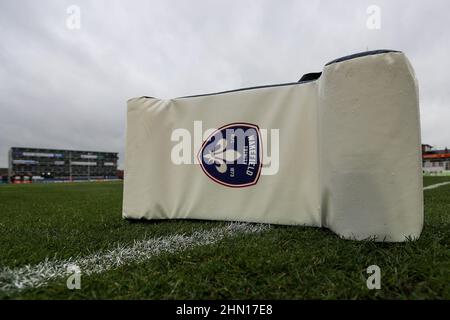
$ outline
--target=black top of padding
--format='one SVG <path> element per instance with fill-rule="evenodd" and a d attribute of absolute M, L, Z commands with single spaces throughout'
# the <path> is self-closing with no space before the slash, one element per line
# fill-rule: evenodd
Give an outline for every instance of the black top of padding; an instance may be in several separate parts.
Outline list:
<path fill-rule="evenodd" d="M 322 72 L 317 72 L 313 73 L 308 73 L 303 75 L 298 82 L 307 82 L 316 80 L 321 77 Z"/>
<path fill-rule="evenodd" d="M 381 50 L 377 50 L 362 52 L 346 56 L 333 60 L 327 63 L 325 66 L 331 65 L 332 64 L 341 62 L 353 59 L 371 55 L 375 55 L 387 53 L 392 52 L 400 52 L 400 51 L 385 49 L 379 49 Z"/>

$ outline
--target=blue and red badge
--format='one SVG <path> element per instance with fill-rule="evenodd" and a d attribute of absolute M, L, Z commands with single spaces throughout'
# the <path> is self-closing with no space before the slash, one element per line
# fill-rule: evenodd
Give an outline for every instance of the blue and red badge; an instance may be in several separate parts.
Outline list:
<path fill-rule="evenodd" d="M 198 155 L 198 159 L 202 169 L 209 178 L 222 185 L 230 187 L 248 187 L 256 184 L 261 173 L 262 161 L 262 148 L 260 131 L 257 125 L 246 123 L 231 123 L 220 128 L 210 135 L 203 143 Z"/>

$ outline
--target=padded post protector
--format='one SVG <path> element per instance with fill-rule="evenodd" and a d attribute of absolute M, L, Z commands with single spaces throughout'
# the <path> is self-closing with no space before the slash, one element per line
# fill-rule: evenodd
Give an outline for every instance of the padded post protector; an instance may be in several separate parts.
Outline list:
<path fill-rule="evenodd" d="M 123 217 L 134 219 L 203 219 L 327 227 L 342 238 L 360 240 L 371 238 L 377 241 L 399 242 L 420 237 L 423 223 L 423 202 L 418 94 L 418 89 L 413 69 L 403 53 L 383 50 L 354 55 L 336 60 L 326 65 L 320 77 L 309 81 L 242 89 L 220 93 L 163 100 L 149 97 L 134 98 L 128 101 Z M 236 142 L 236 132 L 245 133 L 241 144 Z M 221 135 L 231 129 L 232 135 Z"/>

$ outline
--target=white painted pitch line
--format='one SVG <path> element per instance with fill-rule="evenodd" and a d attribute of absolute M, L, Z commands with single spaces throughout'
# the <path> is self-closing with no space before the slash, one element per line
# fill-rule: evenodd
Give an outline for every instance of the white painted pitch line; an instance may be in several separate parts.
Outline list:
<path fill-rule="evenodd" d="M 231 237 L 240 234 L 256 233 L 264 231 L 270 228 L 271 225 L 240 223 L 230 223 L 227 226 L 204 231 L 197 231 L 187 236 L 183 234 L 178 234 L 138 241 L 135 241 L 133 245 L 129 246 L 119 245 L 117 248 L 107 251 L 95 253 L 82 258 L 70 258 L 66 260 L 46 260 L 36 265 L 28 265 L 13 269 L 7 267 L 0 270 L 0 290 L 5 292 L 45 286 L 50 281 L 55 279 L 68 277 L 71 273 L 68 268 L 75 265 L 80 268 L 81 274 L 86 275 L 100 273 L 106 271 L 131 263 L 137 263 L 142 262 L 162 253 L 173 253 L 204 245 L 213 244 L 225 238 Z M 450 184 L 450 181 L 424 187 L 423 190 L 429 190 Z"/>
<path fill-rule="evenodd" d="M 450 184 L 450 181 L 446 181 L 448 182 L 444 182 L 431 185 L 424 187 L 423 190 L 428 190 L 433 189 L 446 185 Z"/>
<path fill-rule="evenodd" d="M 51 280 L 66 278 L 74 273 L 67 269 L 74 265 L 79 268 L 82 276 L 100 273 L 131 263 L 139 263 L 147 260 L 162 253 L 174 253 L 200 246 L 208 245 L 216 243 L 220 240 L 242 234 L 258 233 L 269 229 L 271 225 L 241 223 L 231 223 L 223 227 L 201 231 L 197 231 L 189 235 L 177 234 L 161 237 L 137 241 L 132 245 L 127 246 L 121 245 L 113 249 L 107 251 L 99 252 L 80 258 L 70 258 L 66 260 L 47 260 L 35 265 L 26 265 L 22 267 L 12 269 L 7 267 L 0 270 L 0 291 L 8 292 L 30 288 L 35 288 L 44 286 Z"/>

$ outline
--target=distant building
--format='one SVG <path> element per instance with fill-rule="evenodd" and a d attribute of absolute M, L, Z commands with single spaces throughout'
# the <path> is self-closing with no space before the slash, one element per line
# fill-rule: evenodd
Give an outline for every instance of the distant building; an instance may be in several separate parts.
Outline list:
<path fill-rule="evenodd" d="M 0 168 L 0 184 L 3 183 L 7 183 L 8 181 L 8 168 Z"/>
<path fill-rule="evenodd" d="M 431 145 L 423 144 L 422 147 L 422 165 L 424 173 L 441 173 L 445 171 L 450 171 L 450 152 L 447 148 L 441 149 L 434 149 Z"/>
<path fill-rule="evenodd" d="M 426 153 L 432 151 L 433 147 L 433 146 L 426 144 L 422 144 L 422 153 Z"/>
<path fill-rule="evenodd" d="M 9 178 L 14 182 L 28 183 L 33 181 L 50 180 L 80 180 L 103 179 L 113 179 L 117 178 L 117 171 L 118 153 L 111 152 L 91 151 L 66 150 L 58 149 L 24 148 L 12 147 L 9 152 Z"/>

